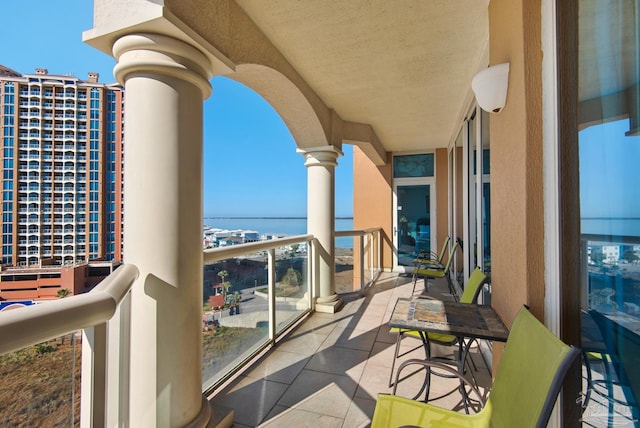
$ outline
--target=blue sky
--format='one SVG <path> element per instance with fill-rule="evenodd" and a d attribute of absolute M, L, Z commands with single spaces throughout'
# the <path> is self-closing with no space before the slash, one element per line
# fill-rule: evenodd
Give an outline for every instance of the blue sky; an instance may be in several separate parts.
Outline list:
<path fill-rule="evenodd" d="M 640 136 L 624 136 L 630 127 L 628 119 L 622 119 L 588 127 L 579 133 L 580 155 L 581 218 L 640 218 L 640 186 L 638 186 L 638 160 L 640 160 Z"/>
<path fill-rule="evenodd" d="M 287 128 L 272 107 L 252 90 L 224 77 L 212 78 L 213 94 L 205 103 L 204 158 L 204 216 L 306 216 L 306 170 L 303 157 L 296 153 L 296 146 Z M 47 68 L 51 74 L 70 74 L 85 80 L 88 72 L 98 72 L 102 83 L 114 82 L 112 70 L 115 63 L 114 59 L 82 42 L 82 32 L 92 28 L 93 2 L 84 0 L 51 0 L 47 1 L 25 0 L 4 0 L 0 12 L 0 38 L 3 42 L 0 51 L 0 63 L 22 74 L 34 73 L 36 68 Z M 346 144 L 343 148 L 345 155 L 338 159 L 339 166 L 336 170 L 336 216 L 352 216 L 353 164 L 352 147 Z"/>

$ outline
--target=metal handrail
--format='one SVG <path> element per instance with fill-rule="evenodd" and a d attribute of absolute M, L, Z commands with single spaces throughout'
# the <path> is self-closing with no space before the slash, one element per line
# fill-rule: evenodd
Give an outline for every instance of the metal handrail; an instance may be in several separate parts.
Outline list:
<path fill-rule="evenodd" d="M 256 242 L 204 250 L 203 255 L 205 265 L 226 259 L 275 248 L 302 242 L 308 242 L 314 239 L 314 236 L 310 234 L 298 235 L 290 237 L 276 239 Z"/>
<path fill-rule="evenodd" d="M 347 230 L 335 231 L 335 236 L 338 237 L 357 236 L 361 236 L 369 234 L 375 232 L 381 231 L 383 229 L 380 227 L 376 227 L 374 228 L 354 230 Z"/>
<path fill-rule="evenodd" d="M 0 314 L 0 355 L 53 339 L 77 330 L 91 327 L 110 320 L 119 304 L 129 291 L 139 273 L 136 266 L 129 264 L 123 264 L 114 271 L 90 292 L 62 299 L 45 302 L 28 307 L 4 312 Z"/>

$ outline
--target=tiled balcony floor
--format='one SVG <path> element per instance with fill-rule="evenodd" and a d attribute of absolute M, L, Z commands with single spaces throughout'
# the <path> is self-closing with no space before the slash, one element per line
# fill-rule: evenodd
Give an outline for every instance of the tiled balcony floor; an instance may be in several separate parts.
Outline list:
<path fill-rule="evenodd" d="M 276 347 L 218 394 L 214 400 L 215 404 L 234 409 L 234 427 L 369 427 L 378 392 L 391 392 L 388 383 L 397 334 L 390 332 L 387 324 L 397 298 L 411 296 L 411 277 L 388 273 L 382 275 L 374 286 L 367 290 L 364 296 L 355 295 L 343 296 L 346 303 L 339 313 L 333 314 L 316 313 L 292 332 Z M 450 408 L 458 408 L 461 402 L 457 380 L 432 377 L 432 395 L 454 391 L 450 395 L 433 403 Z M 471 350 L 477 369 L 476 377 L 480 386 L 485 387 L 490 384 L 490 373 L 477 348 Z M 408 396 L 418 391 L 425 376 L 416 375 L 400 383 L 397 394 Z M 430 281 L 429 294 L 442 299 L 451 298 L 446 292 L 446 282 Z M 404 338 L 402 348 L 406 350 L 419 343 L 415 338 Z M 425 358 L 421 348 L 400 359 Z"/>

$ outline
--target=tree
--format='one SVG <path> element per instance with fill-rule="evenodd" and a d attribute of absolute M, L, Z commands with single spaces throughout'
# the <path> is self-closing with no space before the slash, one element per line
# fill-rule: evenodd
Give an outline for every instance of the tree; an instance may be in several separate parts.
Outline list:
<path fill-rule="evenodd" d="M 604 260 L 604 254 L 600 251 L 601 252 L 596 252 L 592 251 L 590 255 L 591 260 L 592 260 L 595 265 L 602 265 Z"/>
<path fill-rule="evenodd" d="M 68 297 L 70 294 L 70 290 L 67 288 L 62 288 L 57 290 L 56 295 L 60 299 Z"/>
<path fill-rule="evenodd" d="M 302 275 L 300 272 L 293 268 L 289 268 L 286 273 L 283 277 L 281 281 L 282 284 L 291 286 L 295 286 L 299 285 L 302 281 Z"/>
<path fill-rule="evenodd" d="M 60 299 L 68 297 L 70 294 L 70 290 L 67 288 L 62 288 L 57 290 L 56 295 Z M 61 339 L 61 344 L 65 345 L 64 344 L 64 336 L 62 336 Z M 72 346 L 74 342 L 73 337 L 74 339 L 74 333 L 72 333 Z"/>
<path fill-rule="evenodd" d="M 221 282 L 220 286 L 222 287 L 223 291 L 223 296 L 225 300 L 226 303 L 227 301 L 227 296 L 228 292 L 231 287 L 232 286 L 230 282 L 224 280 L 229 275 L 227 271 L 225 270 L 220 270 L 222 271 L 218 272 L 218 276 L 221 278 Z"/>
<path fill-rule="evenodd" d="M 228 272 L 226 270 L 222 270 L 218 272 L 218 275 L 221 279 L 221 283 L 223 283 L 225 282 L 225 278 L 228 276 Z"/>
<path fill-rule="evenodd" d="M 632 249 L 627 249 L 624 253 L 622 258 L 626 261 L 630 263 L 640 260 L 640 259 L 635 253 Z"/>
<path fill-rule="evenodd" d="M 221 285 L 223 289 L 223 295 L 225 299 L 225 301 L 227 300 L 227 296 L 230 288 L 231 288 L 232 284 L 230 282 L 226 281 L 221 284 Z"/>

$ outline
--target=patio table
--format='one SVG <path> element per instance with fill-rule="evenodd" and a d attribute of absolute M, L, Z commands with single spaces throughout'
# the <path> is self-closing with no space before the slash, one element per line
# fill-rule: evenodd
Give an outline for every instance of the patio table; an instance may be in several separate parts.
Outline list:
<path fill-rule="evenodd" d="M 467 353 L 472 340 L 467 340 L 464 346 L 465 339 L 481 339 L 504 342 L 508 339 L 509 331 L 496 312 L 491 306 L 421 298 L 399 298 L 396 303 L 388 326 L 401 329 L 418 331 L 428 346 L 428 332 L 453 335 L 458 338 L 460 356 L 457 362 L 457 369 L 462 376 L 465 371 L 465 362 Z M 428 386 L 429 376 L 427 376 L 422 391 Z M 398 368 L 398 373 L 403 369 L 408 360 Z"/>
<path fill-rule="evenodd" d="M 403 329 L 454 335 L 460 338 L 472 338 L 506 342 L 509 331 L 495 311 L 491 306 L 420 298 L 398 298 L 389 323 L 390 327 Z"/>

